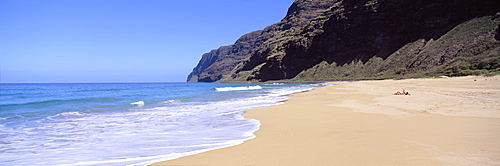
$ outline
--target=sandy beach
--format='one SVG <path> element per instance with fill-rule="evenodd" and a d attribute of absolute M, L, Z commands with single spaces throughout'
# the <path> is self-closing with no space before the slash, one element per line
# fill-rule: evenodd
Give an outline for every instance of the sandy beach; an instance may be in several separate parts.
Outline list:
<path fill-rule="evenodd" d="M 303 93 L 295 94 L 283 104 L 269 107 L 248 110 L 244 117 L 260 120 L 261 128 L 255 133 L 256 137 L 239 145 L 198 154 L 177 159 L 153 164 L 154 165 L 500 165 L 500 76 L 488 77 L 474 76 L 450 78 L 393 80 L 347 82 L 336 82 L 336 85 L 319 88 Z M 392 94 L 403 89 L 411 94 L 398 96 Z"/>

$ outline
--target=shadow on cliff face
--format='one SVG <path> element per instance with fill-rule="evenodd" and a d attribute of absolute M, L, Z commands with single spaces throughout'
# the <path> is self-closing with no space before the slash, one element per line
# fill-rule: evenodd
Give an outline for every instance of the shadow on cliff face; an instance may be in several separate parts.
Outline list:
<path fill-rule="evenodd" d="M 412 1 L 408 0 L 394 1 L 383 1 L 351 0 L 342 2 L 341 6 L 330 9 L 333 11 L 337 10 L 323 25 L 324 32 L 313 37 L 310 46 L 299 42 L 290 41 L 285 46 L 285 55 L 281 60 L 275 59 L 269 59 L 256 77 L 263 81 L 294 78 L 297 74 L 323 61 L 330 63 L 334 62 L 341 65 L 355 61 L 365 62 L 376 56 L 384 59 L 406 44 L 421 39 L 437 39 L 459 24 L 476 17 L 495 14 L 500 6 L 500 0 L 426 0 Z"/>
<path fill-rule="evenodd" d="M 496 32 L 495 37 L 496 40 L 500 40 L 500 25 L 498 25 L 498 26 L 495 32 Z"/>

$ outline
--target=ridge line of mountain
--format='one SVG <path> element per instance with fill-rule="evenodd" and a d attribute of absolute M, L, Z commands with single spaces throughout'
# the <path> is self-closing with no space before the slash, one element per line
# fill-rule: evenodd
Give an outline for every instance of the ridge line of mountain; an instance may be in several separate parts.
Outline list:
<path fill-rule="evenodd" d="M 188 82 L 234 82 L 282 80 L 308 81 L 327 80 L 346 80 L 408 78 L 443 75 L 453 76 L 485 73 L 493 71 L 500 71 L 500 0 L 443 0 L 439 1 L 429 0 L 414 1 L 406 0 L 399 1 L 379 0 L 296 0 L 289 8 L 286 16 L 278 23 L 269 26 L 261 30 L 245 34 L 233 44 L 215 49 L 203 55 L 199 63 L 188 76 Z"/>

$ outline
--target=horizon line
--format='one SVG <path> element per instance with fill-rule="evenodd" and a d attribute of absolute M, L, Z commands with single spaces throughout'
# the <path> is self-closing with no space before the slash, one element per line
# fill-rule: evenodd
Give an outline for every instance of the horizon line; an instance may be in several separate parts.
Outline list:
<path fill-rule="evenodd" d="M 186 83 L 186 81 L 149 81 L 151 82 L 145 81 L 136 81 L 138 82 L 133 81 L 127 82 L 129 81 L 124 81 L 122 82 L 0 82 L 0 84 L 103 84 L 122 83 Z"/>

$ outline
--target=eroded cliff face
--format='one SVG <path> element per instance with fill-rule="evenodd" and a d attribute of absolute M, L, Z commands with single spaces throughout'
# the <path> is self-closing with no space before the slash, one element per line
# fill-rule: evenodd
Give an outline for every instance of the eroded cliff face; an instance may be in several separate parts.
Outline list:
<path fill-rule="evenodd" d="M 500 44 L 498 37 L 500 20 L 496 14 L 500 8 L 500 0 L 421 0 L 417 1 L 405 0 L 334 0 L 330 1 L 312 0 L 297 0 L 290 7 L 286 17 L 279 23 L 272 25 L 261 31 L 253 32 L 242 37 L 233 45 L 220 48 L 204 55 L 199 64 L 188 77 L 188 81 L 261 81 L 287 79 L 312 80 L 357 79 L 374 79 L 404 77 L 416 77 L 429 75 L 458 73 L 462 70 L 479 69 L 495 69 L 499 62 Z"/>
<path fill-rule="evenodd" d="M 225 75 L 232 71 L 233 68 L 245 58 L 249 56 L 253 49 L 262 43 L 260 36 L 263 34 L 263 31 L 256 31 L 245 35 L 239 38 L 233 45 L 227 46 L 223 46 L 219 48 L 204 54 L 198 64 L 188 76 L 188 82 L 212 82 L 220 80 Z"/>
<path fill-rule="evenodd" d="M 295 35 L 295 31 L 306 25 L 312 19 L 319 15 L 333 4 L 333 0 L 325 0 L 312 3 L 310 0 L 296 0 L 290 7 L 284 19 L 280 22 L 267 27 L 263 30 L 252 32 L 245 35 L 240 38 L 232 45 L 221 47 L 203 55 L 198 64 L 188 76 L 188 82 L 214 82 L 228 77 L 239 63 L 246 61 L 250 58 L 255 59 L 254 54 L 261 54 L 260 49 L 264 43 L 267 43 L 265 47 L 269 45 L 269 39 Z"/>

